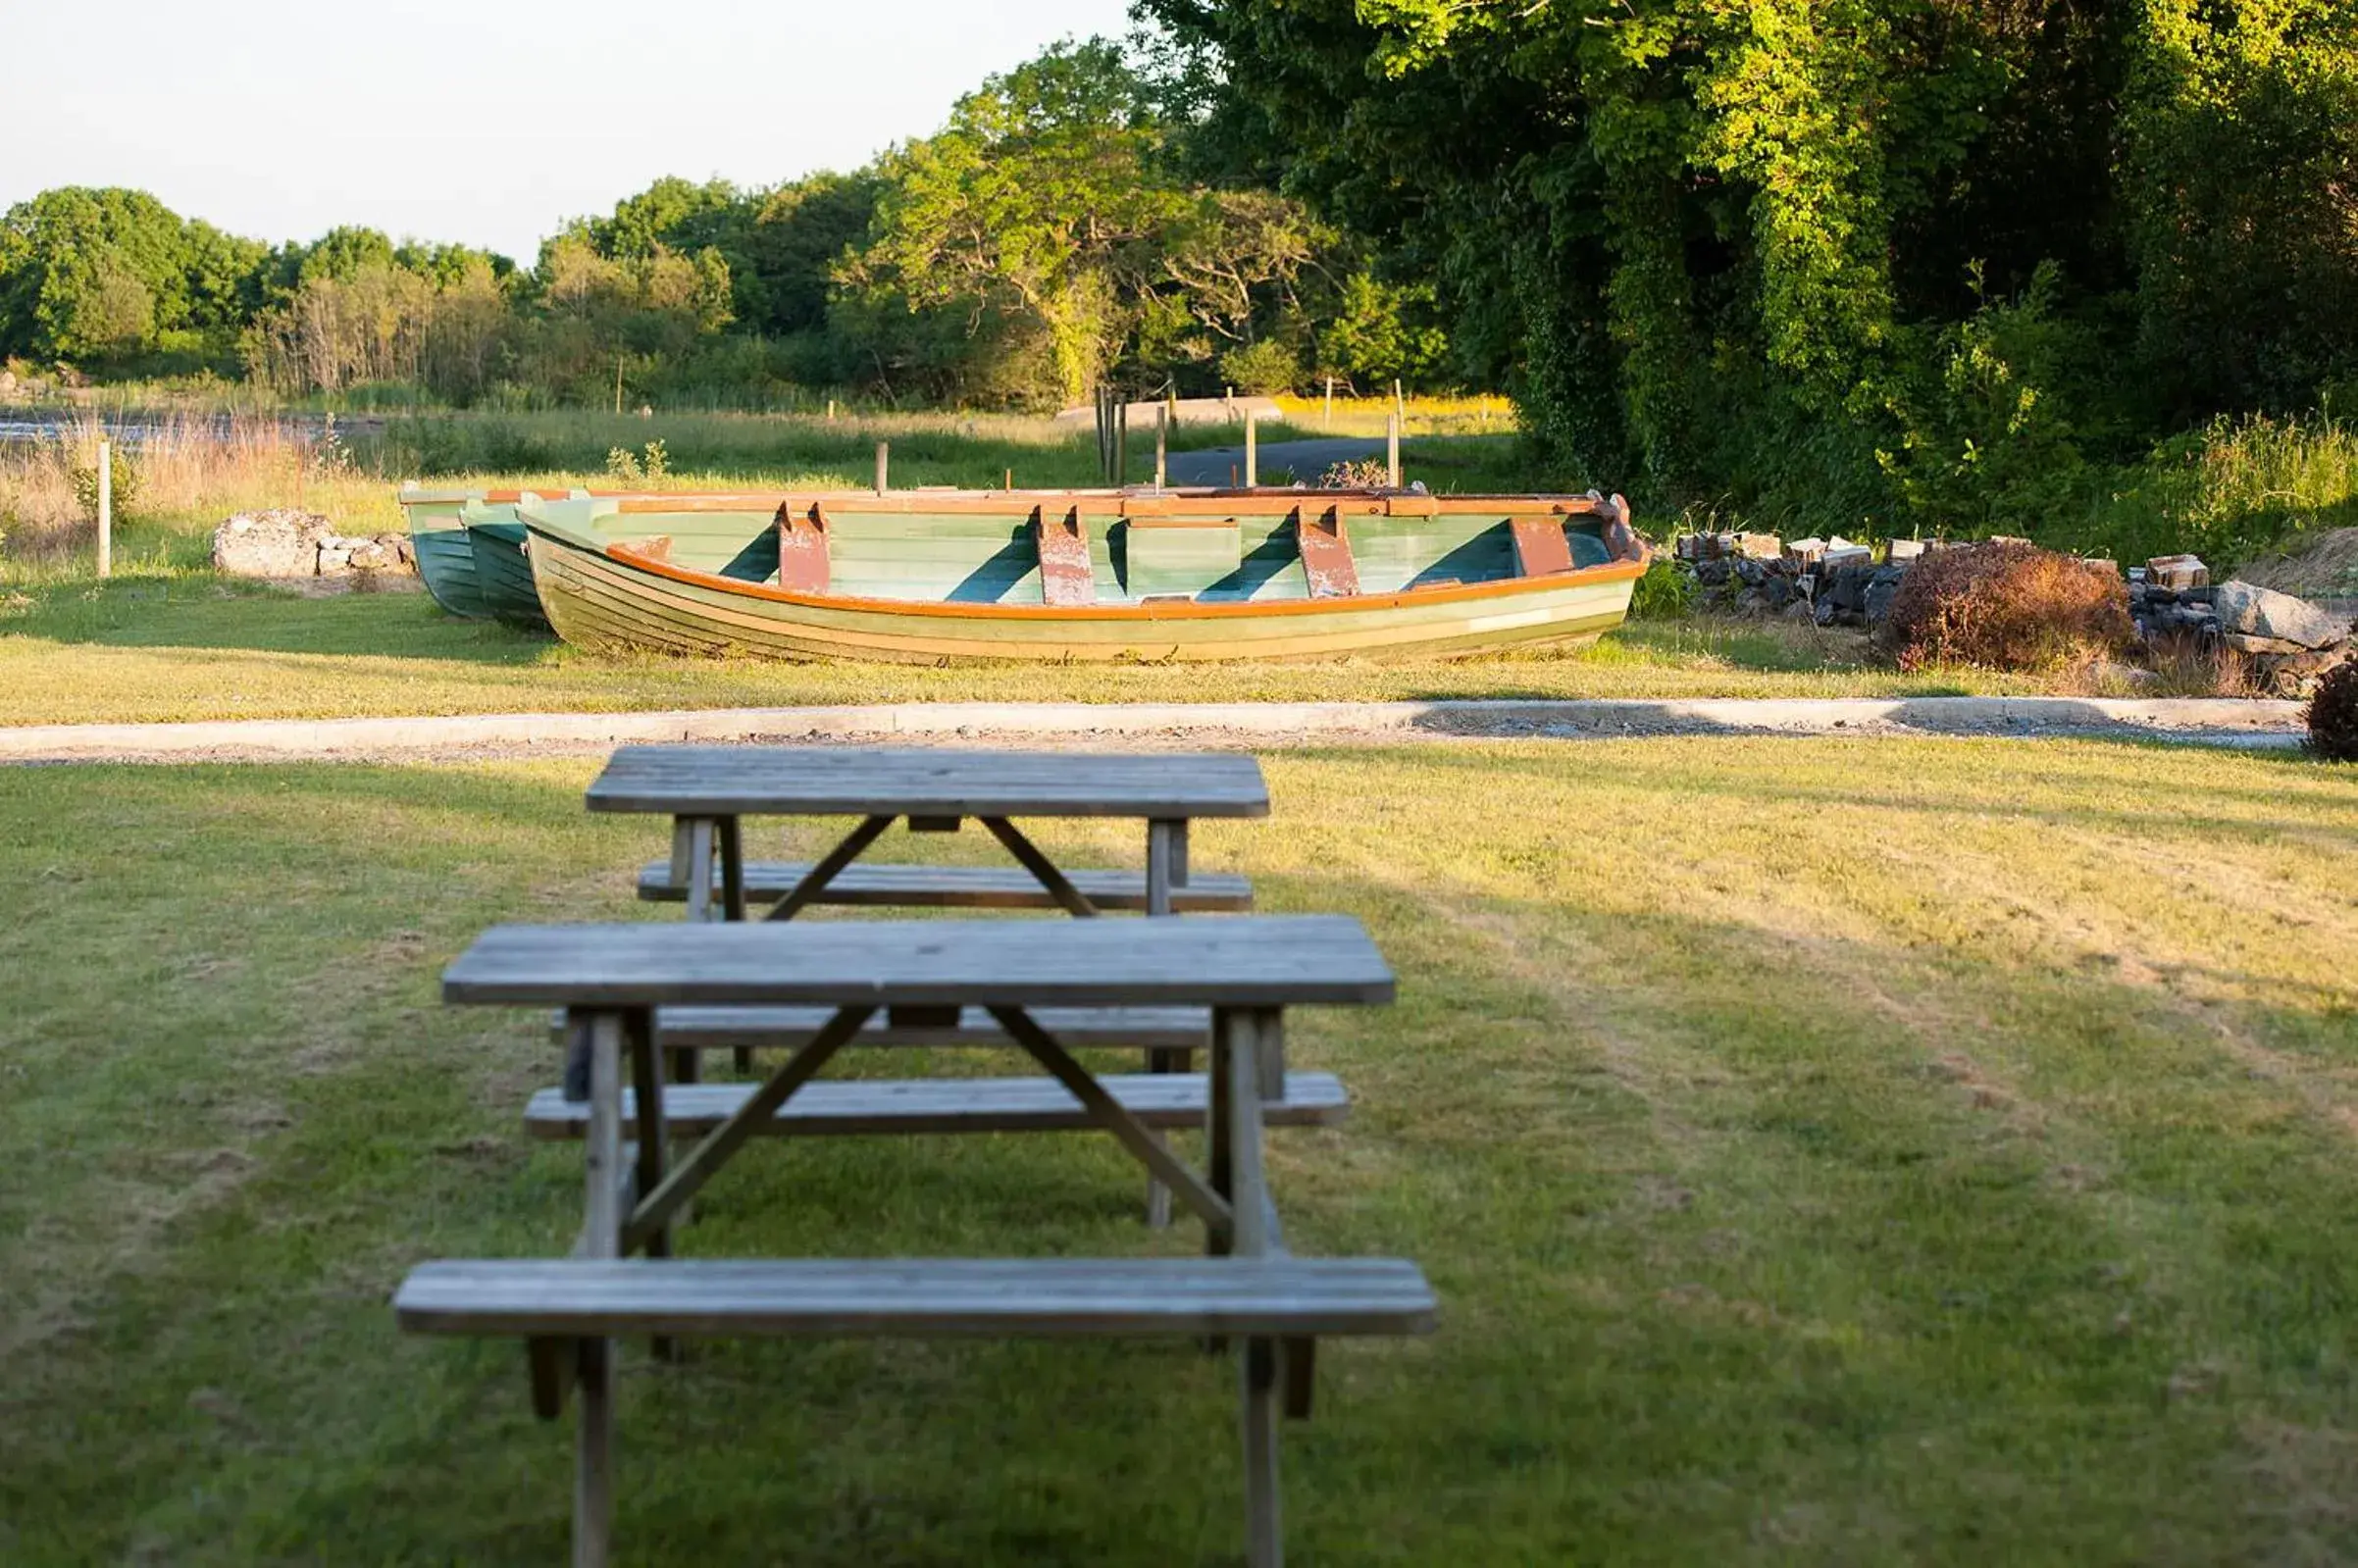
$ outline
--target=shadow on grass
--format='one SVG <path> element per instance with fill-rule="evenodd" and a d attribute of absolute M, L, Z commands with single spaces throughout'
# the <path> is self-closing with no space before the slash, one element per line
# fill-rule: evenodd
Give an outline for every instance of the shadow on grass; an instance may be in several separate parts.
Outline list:
<path fill-rule="evenodd" d="M 21 635 L 58 642 L 134 648 L 184 648 L 344 656 L 439 659 L 489 665 L 537 664 L 557 644 L 549 635 L 449 616 L 422 591 L 343 592 L 313 597 L 279 588 L 212 577 L 157 575 L 31 585 L 0 600 L 0 635 Z"/>

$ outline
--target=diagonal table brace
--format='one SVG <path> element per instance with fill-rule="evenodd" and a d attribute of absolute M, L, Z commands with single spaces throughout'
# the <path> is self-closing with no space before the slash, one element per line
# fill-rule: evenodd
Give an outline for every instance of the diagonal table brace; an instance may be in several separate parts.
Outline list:
<path fill-rule="evenodd" d="M 1075 887 L 1059 869 L 1008 819 L 1001 817 L 982 817 L 983 824 L 1009 852 L 1043 886 L 1069 915 L 1086 918 L 1100 914 L 1095 904 Z"/>
<path fill-rule="evenodd" d="M 833 1055 L 855 1036 L 876 1009 L 871 1005 L 844 1006 L 813 1037 L 791 1056 L 728 1120 L 711 1132 L 666 1176 L 659 1187 L 640 1200 L 623 1230 L 621 1254 L 627 1256 L 660 1236 L 669 1220 L 746 1139 L 754 1136 L 792 1094 L 819 1072 Z"/>
<path fill-rule="evenodd" d="M 795 885 L 765 917 L 773 921 L 788 920 L 818 897 L 835 878 L 854 860 L 897 819 L 892 815 L 872 815 L 865 818 L 832 850 L 809 870 Z"/>
<path fill-rule="evenodd" d="M 1090 1115 L 1202 1217 L 1223 1252 L 1230 1242 L 1234 1222 L 1231 1206 L 1173 1154 L 1021 1007 L 993 1006 L 988 1009 L 997 1022 L 1081 1102 Z"/>

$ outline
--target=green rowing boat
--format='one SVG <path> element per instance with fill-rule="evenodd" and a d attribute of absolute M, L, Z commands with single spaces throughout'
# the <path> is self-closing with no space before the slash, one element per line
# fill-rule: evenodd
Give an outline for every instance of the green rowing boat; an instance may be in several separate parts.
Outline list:
<path fill-rule="evenodd" d="M 526 497 L 517 506 L 539 602 L 559 637 L 585 647 L 725 657 L 1067 661 L 1284 659 L 1483 650 L 1515 643 L 1584 641 L 1620 623 L 1648 557 L 1618 496 L 1463 497 L 1402 492 L 1267 490 L 910 491 L 817 494 Z"/>
<path fill-rule="evenodd" d="M 524 553 L 524 530 L 516 515 L 519 502 L 538 495 L 527 490 L 427 490 L 407 486 L 398 495 L 407 517 L 422 581 L 432 596 L 447 613 L 469 619 L 493 618 L 530 629 L 548 630 Z M 558 497 L 590 495 L 588 491 L 568 491 Z"/>

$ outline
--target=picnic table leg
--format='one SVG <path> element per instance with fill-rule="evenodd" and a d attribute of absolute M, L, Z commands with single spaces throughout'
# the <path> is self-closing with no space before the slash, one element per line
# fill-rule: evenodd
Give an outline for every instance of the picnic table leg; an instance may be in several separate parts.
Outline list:
<path fill-rule="evenodd" d="M 655 1041 L 652 1010 L 639 1008 L 625 1015 L 626 1040 L 633 1079 L 636 1128 L 636 1193 L 650 1193 L 660 1188 L 669 1160 L 662 1054 Z M 673 1228 L 668 1224 L 647 1239 L 643 1249 L 649 1257 L 670 1257 L 673 1251 Z M 679 1360 L 680 1342 L 659 1337 L 651 1340 L 651 1352 L 660 1360 Z"/>
<path fill-rule="evenodd" d="M 619 1255 L 623 1214 L 617 1183 L 621 1158 L 621 1047 L 626 1026 L 623 1015 L 599 1011 L 586 1020 L 590 1049 L 590 1114 L 586 1154 L 586 1217 L 579 1252 L 585 1257 L 610 1259 Z M 574 1561 L 577 1568 L 605 1568 L 609 1556 L 613 1500 L 614 1341 L 605 1338 L 580 1340 L 580 1399 L 575 1508 Z"/>
<path fill-rule="evenodd" d="M 1227 1063 L 1229 1152 L 1234 1189 L 1231 1204 L 1236 1255 L 1247 1257 L 1263 1256 L 1274 1249 L 1262 1157 L 1259 1039 L 1280 1015 L 1256 1008 L 1227 1016 Z M 1279 1358 L 1277 1341 L 1265 1337 L 1247 1340 L 1239 1364 L 1242 1443 L 1248 1502 L 1248 1561 L 1252 1568 L 1282 1568 L 1278 1476 Z"/>
<path fill-rule="evenodd" d="M 1147 877 L 1147 912 L 1150 917 L 1169 915 L 1172 911 L 1172 887 L 1184 880 L 1185 821 L 1151 820 L 1149 824 Z M 1171 1221 L 1171 1198 L 1167 1188 L 1150 1175 L 1147 1186 L 1147 1222 L 1152 1230 L 1167 1229 Z M 1145 1060 L 1149 1073 L 1162 1074 L 1174 1071 L 1171 1053 L 1163 1048 L 1148 1048 Z"/>
<path fill-rule="evenodd" d="M 716 918 L 714 903 L 714 868 L 719 826 L 712 818 L 689 817 L 676 820 L 674 841 L 675 872 L 685 856 L 687 877 L 687 919 L 692 923 L 708 922 Z M 672 1079 L 685 1086 L 699 1081 L 699 1053 L 690 1048 L 673 1052 Z"/>
<path fill-rule="evenodd" d="M 731 922 L 743 922 L 746 917 L 742 824 L 741 818 L 730 816 L 718 820 L 718 839 L 722 884 L 722 919 Z M 740 1077 L 751 1077 L 755 1067 L 753 1049 L 748 1046 L 739 1046 L 733 1050 L 733 1067 Z"/>

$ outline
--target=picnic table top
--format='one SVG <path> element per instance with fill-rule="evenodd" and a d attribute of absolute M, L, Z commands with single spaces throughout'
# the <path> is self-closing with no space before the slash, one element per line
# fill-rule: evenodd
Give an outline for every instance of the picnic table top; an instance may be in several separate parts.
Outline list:
<path fill-rule="evenodd" d="M 923 747 L 635 745 L 618 748 L 587 794 L 590 811 L 704 815 L 1106 816 L 1176 820 L 1203 817 L 1263 817 L 1270 811 L 1265 782 L 1255 757 L 1231 754 L 1156 754 L 975 750 Z"/>
<path fill-rule="evenodd" d="M 1098 920 L 1047 923 L 1003 920 L 502 926 L 487 932 L 443 973 L 446 1002 L 513 1005 L 636 1007 L 680 1004 L 944 1004 L 1014 1006 L 1200 1005 L 1242 1007 L 1390 1002 L 1395 978 L 1359 923 L 1350 916 L 1204 916 L 1178 920 Z"/>

